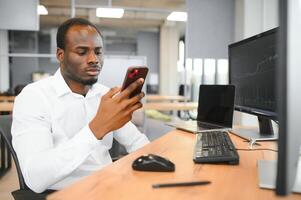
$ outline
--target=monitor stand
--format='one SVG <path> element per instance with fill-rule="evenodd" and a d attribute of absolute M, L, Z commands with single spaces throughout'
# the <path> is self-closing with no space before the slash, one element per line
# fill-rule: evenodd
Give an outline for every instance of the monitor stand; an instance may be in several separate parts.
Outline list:
<path fill-rule="evenodd" d="M 260 188 L 271 189 L 276 189 L 276 180 L 277 166 L 277 162 L 274 160 L 260 160 L 257 162 L 258 172 L 259 182 L 259 186 Z M 292 192 L 301 193 L 301 158 L 299 161 L 295 182 L 295 183 L 292 189 Z"/>
<path fill-rule="evenodd" d="M 231 130 L 231 134 L 232 133 L 247 140 L 254 139 L 257 141 L 264 141 L 277 140 L 278 138 L 278 132 L 275 132 L 274 133 L 271 119 L 261 116 L 256 116 L 258 117 L 259 127 L 259 131 L 253 129 L 239 128 L 235 128 Z"/>

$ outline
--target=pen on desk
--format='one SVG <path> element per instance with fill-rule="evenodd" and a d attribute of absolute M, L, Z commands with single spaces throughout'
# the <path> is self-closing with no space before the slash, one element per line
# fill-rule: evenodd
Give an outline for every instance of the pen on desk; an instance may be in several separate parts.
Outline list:
<path fill-rule="evenodd" d="M 186 182 L 170 183 L 154 184 L 151 186 L 154 188 L 172 187 L 190 186 L 202 185 L 206 185 L 212 183 L 209 181 L 197 181 L 193 182 Z"/>

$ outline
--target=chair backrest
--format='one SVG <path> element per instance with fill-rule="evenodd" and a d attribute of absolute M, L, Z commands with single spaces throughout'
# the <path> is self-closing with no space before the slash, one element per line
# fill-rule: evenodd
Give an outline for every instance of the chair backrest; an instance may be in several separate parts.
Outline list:
<path fill-rule="evenodd" d="M 0 134 L 3 139 L 4 139 L 6 146 L 7 144 L 8 149 L 12 155 L 13 158 L 15 163 L 18 175 L 19 182 L 20 188 L 21 190 L 28 189 L 29 189 L 27 185 L 25 183 L 21 170 L 18 160 L 17 156 L 13 148 L 12 143 L 11 127 L 12 123 L 12 116 L 10 115 L 0 115 Z"/>
<path fill-rule="evenodd" d="M 190 86 L 188 85 L 180 84 L 179 88 L 178 93 L 180 96 L 186 96 L 184 97 L 190 96 Z M 185 95 L 184 92 L 184 88 L 185 90 Z"/>

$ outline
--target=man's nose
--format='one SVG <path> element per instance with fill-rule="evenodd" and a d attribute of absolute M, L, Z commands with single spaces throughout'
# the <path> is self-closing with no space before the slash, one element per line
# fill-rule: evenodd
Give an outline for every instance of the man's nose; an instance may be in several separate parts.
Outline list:
<path fill-rule="evenodd" d="M 88 59 L 88 63 L 94 63 L 98 64 L 99 62 L 99 60 L 96 54 L 94 53 L 96 52 L 92 52 L 90 53 L 89 54 Z"/>

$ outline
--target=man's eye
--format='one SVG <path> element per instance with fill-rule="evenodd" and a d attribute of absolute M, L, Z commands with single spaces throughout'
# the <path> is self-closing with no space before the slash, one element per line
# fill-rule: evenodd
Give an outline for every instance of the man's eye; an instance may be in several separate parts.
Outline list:
<path fill-rule="evenodd" d="M 96 52 L 96 55 L 102 55 L 102 52 Z"/>
<path fill-rule="evenodd" d="M 78 54 L 81 55 L 85 55 L 86 53 L 86 51 L 79 51 Z"/>

